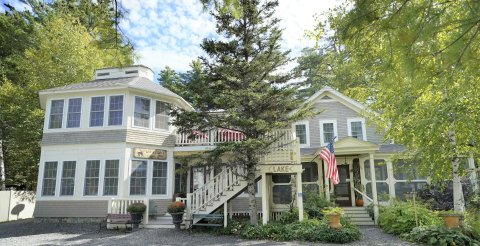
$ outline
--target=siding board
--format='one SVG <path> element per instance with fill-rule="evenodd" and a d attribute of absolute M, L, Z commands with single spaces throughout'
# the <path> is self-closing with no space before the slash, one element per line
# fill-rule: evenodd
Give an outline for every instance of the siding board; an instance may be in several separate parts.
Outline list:
<path fill-rule="evenodd" d="M 88 201 L 36 201 L 34 213 L 34 217 L 40 218 L 43 217 L 82 217 L 86 218 L 91 217 L 105 217 L 107 213 L 108 209 L 108 201 L 104 200 L 92 200 Z"/>

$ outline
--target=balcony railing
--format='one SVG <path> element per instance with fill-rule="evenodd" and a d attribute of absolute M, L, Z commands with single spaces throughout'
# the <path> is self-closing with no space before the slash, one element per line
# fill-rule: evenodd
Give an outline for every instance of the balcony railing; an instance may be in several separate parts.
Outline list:
<path fill-rule="evenodd" d="M 191 134 L 182 133 L 180 134 L 176 134 L 176 146 L 214 146 L 221 143 L 232 142 L 237 142 L 241 141 L 245 139 L 245 135 L 241 132 L 231 130 L 223 129 L 214 129 L 203 132 L 195 131 Z"/>

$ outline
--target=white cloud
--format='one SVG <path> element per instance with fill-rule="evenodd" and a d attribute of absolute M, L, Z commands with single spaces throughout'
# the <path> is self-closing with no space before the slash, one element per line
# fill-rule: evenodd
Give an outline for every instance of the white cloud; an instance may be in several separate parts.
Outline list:
<path fill-rule="evenodd" d="M 138 62 L 152 68 L 157 73 L 167 65 L 179 71 L 185 71 L 189 69 L 190 61 L 204 54 L 199 45 L 205 37 L 216 37 L 214 19 L 204 11 L 199 0 L 152 0 L 144 1 L 132 0 L 122 0 L 121 4 L 128 12 L 126 19 L 120 25 L 123 30 L 134 44 L 140 57 Z M 305 30 L 312 29 L 315 23 L 314 15 L 324 12 L 335 5 L 336 0 L 299 0 L 295 1 L 287 0 L 281 0 L 276 12 L 277 17 L 282 19 L 280 26 L 284 29 L 282 46 L 286 49 L 291 49 L 293 57 L 298 55 L 301 49 L 308 46 L 312 46 L 314 42 L 304 37 Z"/>

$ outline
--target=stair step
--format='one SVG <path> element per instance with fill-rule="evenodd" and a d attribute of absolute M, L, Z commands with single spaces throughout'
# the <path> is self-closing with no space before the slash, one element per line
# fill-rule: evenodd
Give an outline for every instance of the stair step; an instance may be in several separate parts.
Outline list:
<path fill-rule="evenodd" d="M 375 225 L 374 221 L 366 222 L 353 222 L 352 220 L 352 223 L 358 226 L 373 226 Z"/>
<path fill-rule="evenodd" d="M 367 213 L 357 213 L 355 214 L 345 214 L 346 217 L 353 218 L 371 218 L 369 214 Z"/>
<path fill-rule="evenodd" d="M 367 209 L 364 207 L 341 207 L 344 211 L 348 211 L 359 210 L 365 211 Z"/>
<path fill-rule="evenodd" d="M 355 222 L 369 222 L 374 221 L 370 218 L 349 218 L 350 221 Z"/>

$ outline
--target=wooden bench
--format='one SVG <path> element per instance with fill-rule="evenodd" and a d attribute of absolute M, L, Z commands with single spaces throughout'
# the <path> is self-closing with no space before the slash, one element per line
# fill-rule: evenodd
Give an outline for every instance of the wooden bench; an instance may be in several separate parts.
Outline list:
<path fill-rule="evenodd" d="M 130 214 L 107 214 L 105 221 L 108 228 L 108 224 L 126 225 L 125 226 L 126 230 L 128 228 L 127 225 L 130 225 L 130 229 L 133 229 L 133 222 Z M 118 230 L 118 225 L 117 228 Z"/>
<path fill-rule="evenodd" d="M 193 214 L 193 218 L 194 220 L 197 219 L 204 220 L 208 223 L 198 223 L 191 225 L 194 226 L 201 226 L 214 227 L 218 227 L 223 226 L 224 220 L 224 215 L 222 214 Z M 210 222 L 218 220 L 222 222 L 219 223 L 210 223 Z"/>

